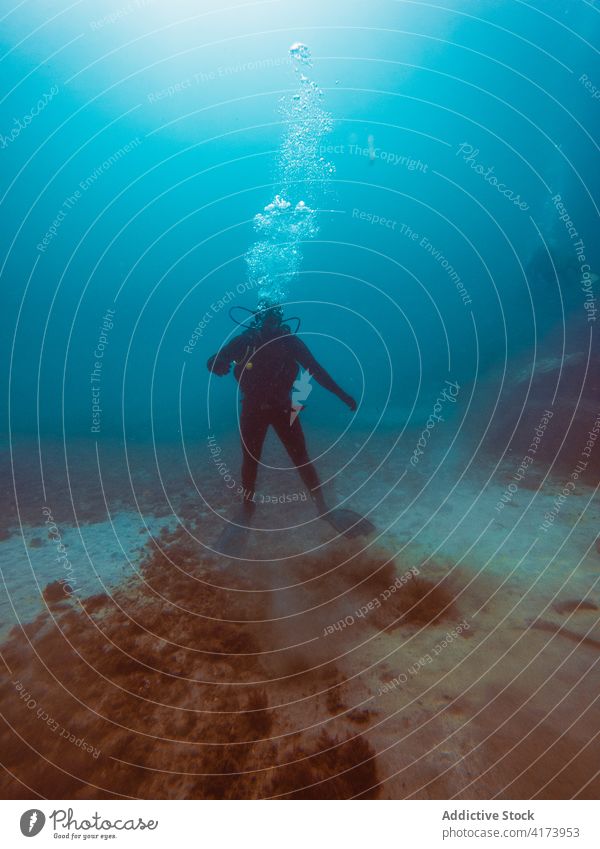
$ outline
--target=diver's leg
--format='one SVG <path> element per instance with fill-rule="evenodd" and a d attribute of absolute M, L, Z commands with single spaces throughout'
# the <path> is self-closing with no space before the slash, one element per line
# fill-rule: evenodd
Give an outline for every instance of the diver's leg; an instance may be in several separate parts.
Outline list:
<path fill-rule="evenodd" d="M 319 516 L 329 523 L 340 535 L 351 538 L 359 536 L 367 536 L 375 531 L 375 527 L 369 520 L 349 509 L 343 508 L 330 509 L 327 504 L 323 495 L 318 474 L 308 455 L 303 432 L 297 416 L 291 424 L 291 409 L 277 410 L 270 421 L 309 490 L 310 494 Z"/>
<path fill-rule="evenodd" d="M 327 513 L 328 509 L 322 492 L 320 479 L 315 467 L 309 457 L 302 428 L 298 416 L 291 423 L 291 408 L 276 411 L 271 423 L 284 446 L 290 458 L 296 467 L 314 503 L 319 515 Z"/>
<path fill-rule="evenodd" d="M 240 416 L 240 434 L 242 446 L 242 460 L 241 479 L 243 491 L 242 500 L 245 510 L 250 514 L 254 512 L 255 506 L 255 487 L 259 463 L 265 438 L 269 425 L 269 418 L 267 412 L 257 407 L 243 404 Z"/>

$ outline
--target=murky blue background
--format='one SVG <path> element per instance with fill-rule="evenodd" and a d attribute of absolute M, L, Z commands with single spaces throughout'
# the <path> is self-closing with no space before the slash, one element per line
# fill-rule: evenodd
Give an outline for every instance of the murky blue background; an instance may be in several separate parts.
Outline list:
<path fill-rule="evenodd" d="M 559 192 L 585 244 L 591 268 L 597 268 L 594 195 L 598 190 L 597 149 L 593 141 L 600 103 L 579 79 L 583 74 L 600 86 L 600 74 L 589 43 L 598 33 L 598 12 L 589 3 L 544 2 L 539 11 L 523 3 L 450 2 L 447 12 L 424 3 L 246 3 L 229 12 L 217 3 L 35 3 L 4 12 L 1 35 L 3 89 L 0 247 L 3 285 L 2 352 L 10 372 L 11 433 L 92 437 L 90 378 L 106 309 L 116 311 L 101 364 L 101 434 L 133 440 L 199 438 L 208 432 L 206 359 L 235 328 L 226 314 L 229 305 L 256 306 L 256 294 L 236 291 L 248 279 L 244 257 L 255 238 L 251 220 L 274 196 L 276 166 L 285 129 L 278 102 L 299 86 L 287 49 L 297 40 L 309 45 L 315 62 L 312 71 L 334 125 L 321 151 L 336 169 L 323 193 L 317 238 L 304 243 L 301 271 L 290 287 L 287 313 L 301 316 L 305 341 L 344 387 L 364 399 L 356 423 L 372 421 L 391 398 L 386 423 L 401 423 L 413 407 L 427 409 L 447 376 L 466 384 L 529 348 L 570 311 L 580 314 L 582 335 L 589 333 L 573 245 L 550 199 Z M 210 386 L 211 409 L 220 428 L 233 430 L 235 387 L 230 379 Z M 307 421 L 347 424 L 347 410 L 319 389 L 307 411 Z M 524 211 L 478 175 L 458 150 L 461 143 L 479 151 L 475 158 L 527 204 Z M 466 304 L 446 269 L 420 243 L 424 237 L 456 271 L 470 298 Z M 190 355 L 183 350 L 199 320 L 212 309 L 211 320 Z M 57 92 L 27 126 L 14 130 L 53 86 Z M 545 251 L 544 241 L 564 275 L 559 289 Z M 226 308 L 210 307 L 229 290 L 236 295 Z M 62 219 L 46 246 L 38 247 L 62 210 Z M 388 226 L 368 221 L 366 215 L 379 216 Z"/>

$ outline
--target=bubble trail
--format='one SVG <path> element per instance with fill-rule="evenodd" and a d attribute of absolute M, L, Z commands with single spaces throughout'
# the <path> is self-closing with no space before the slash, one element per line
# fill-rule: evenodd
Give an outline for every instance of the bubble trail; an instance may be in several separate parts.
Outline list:
<path fill-rule="evenodd" d="M 299 84 L 297 91 L 290 97 L 283 97 L 279 103 L 284 127 L 284 134 L 276 165 L 276 195 L 254 219 L 254 229 L 257 239 L 247 252 L 246 259 L 250 288 L 258 290 L 258 309 L 264 309 L 287 300 L 290 286 L 299 269 L 302 259 L 302 242 L 315 238 L 319 231 L 317 212 L 334 169 L 333 165 L 320 155 L 321 140 L 332 130 L 332 119 L 322 106 L 323 92 L 309 75 L 313 65 L 309 48 L 303 43 L 294 43 L 289 50 Z"/>

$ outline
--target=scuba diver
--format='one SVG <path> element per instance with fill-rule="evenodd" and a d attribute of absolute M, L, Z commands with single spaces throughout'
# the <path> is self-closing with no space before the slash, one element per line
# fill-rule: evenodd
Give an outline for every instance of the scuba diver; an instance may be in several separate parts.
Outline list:
<path fill-rule="evenodd" d="M 356 401 L 342 389 L 316 360 L 305 344 L 284 322 L 282 308 L 277 306 L 256 310 L 251 326 L 238 322 L 245 330 L 207 360 L 207 368 L 217 376 L 228 375 L 233 361 L 235 378 L 238 382 L 242 396 L 240 431 L 243 458 L 241 476 L 243 494 L 241 510 L 237 520 L 246 523 L 246 528 L 234 522 L 226 528 L 218 545 L 224 554 L 237 553 L 249 528 L 256 505 L 254 497 L 258 467 L 267 430 L 272 426 L 298 471 L 310 494 L 319 516 L 327 521 L 338 533 L 352 537 L 371 533 L 375 528 L 368 520 L 351 510 L 339 508 L 330 509 L 325 501 L 318 474 L 308 455 L 304 435 L 291 394 L 301 366 L 322 386 L 334 394 L 354 412 L 357 407 Z"/>

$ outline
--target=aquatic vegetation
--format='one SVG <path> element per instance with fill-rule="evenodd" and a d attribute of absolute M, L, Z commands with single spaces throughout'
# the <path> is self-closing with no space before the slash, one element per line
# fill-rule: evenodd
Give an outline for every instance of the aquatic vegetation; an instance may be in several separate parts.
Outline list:
<path fill-rule="evenodd" d="M 22 706 L 9 679 L 0 686 L 0 702 L 4 716 L 33 746 L 25 751 L 7 724 L 0 730 L 5 765 L 12 771 L 30 771 L 34 787 L 44 787 L 46 797 L 73 798 L 84 788 L 89 798 L 111 798 L 123 795 L 144 798 L 348 798 L 361 795 L 371 799 L 379 794 L 374 748 L 355 729 L 368 723 L 368 714 L 331 718 L 327 693 L 315 702 L 333 725 L 290 735 L 288 711 L 275 708 L 292 698 L 297 683 L 269 681 L 268 625 L 227 621 L 239 615 L 264 619 L 268 614 L 265 594 L 250 602 L 241 590 L 249 587 L 242 570 L 231 576 L 231 590 L 218 589 L 209 582 L 216 577 L 215 565 L 181 529 L 165 532 L 148 548 L 142 565 L 143 577 L 121 585 L 112 596 L 102 593 L 81 600 L 81 607 L 66 599 L 22 629 L 15 628 L 2 651 L 14 679 L 23 682 L 35 707 L 93 746 L 94 756 L 75 746 L 65 748 L 63 740 Z M 309 673 L 301 679 L 302 692 L 308 694 L 323 686 Z M 0 790 L 10 796 L 10 774 L 0 778 Z M 58 587 L 49 587 L 48 597 L 59 601 Z M 39 760 L 36 751 L 43 752 L 47 760 Z M 136 762 L 150 768 L 138 770 Z M 170 771 L 168 783 L 162 770 Z"/>
<path fill-rule="evenodd" d="M 57 580 L 48 584 L 43 591 L 43 599 L 49 604 L 64 602 L 69 594 L 73 591 L 68 583 Z"/>
<path fill-rule="evenodd" d="M 454 600 L 454 594 L 449 588 L 447 583 L 433 581 L 422 577 L 413 576 L 399 596 L 399 604 L 396 609 L 400 617 L 399 625 L 411 624 L 416 625 L 428 625 L 436 623 L 441 620 L 456 615 L 456 606 Z"/>

